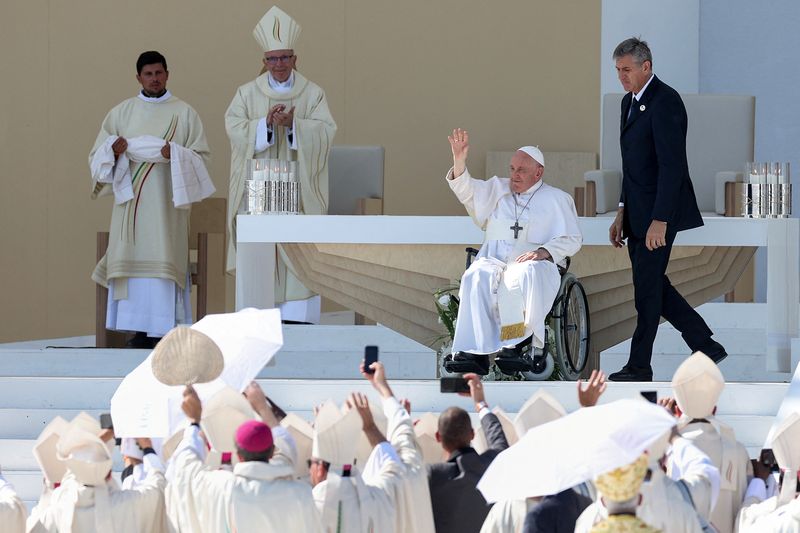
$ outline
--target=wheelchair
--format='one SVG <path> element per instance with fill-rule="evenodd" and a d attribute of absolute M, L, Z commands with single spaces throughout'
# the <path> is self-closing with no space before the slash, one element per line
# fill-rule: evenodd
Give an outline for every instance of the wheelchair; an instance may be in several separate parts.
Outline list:
<path fill-rule="evenodd" d="M 557 360 L 561 378 L 565 380 L 577 380 L 585 368 L 588 361 L 588 355 L 590 335 L 590 320 L 587 297 L 584 287 L 573 273 L 569 272 L 570 258 L 566 258 L 566 268 L 557 266 L 561 277 L 560 287 L 551 309 L 545 320 L 545 342 L 543 348 L 533 348 L 530 337 L 517 346 L 522 358 L 512 361 L 504 361 L 500 358 L 490 357 L 502 373 L 514 376 L 519 376 L 526 380 L 547 380 L 554 372 Z M 468 269 L 477 253 L 477 249 L 469 247 L 467 251 L 466 268 Z M 458 365 L 453 361 L 447 361 L 444 369 L 449 372 L 456 371 Z"/>

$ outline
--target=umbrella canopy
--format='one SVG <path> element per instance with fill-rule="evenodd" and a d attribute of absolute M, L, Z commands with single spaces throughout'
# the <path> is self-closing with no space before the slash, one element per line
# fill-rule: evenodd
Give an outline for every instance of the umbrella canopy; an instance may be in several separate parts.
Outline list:
<path fill-rule="evenodd" d="M 477 486 L 489 503 L 501 501 L 556 494 L 613 469 L 633 462 L 656 440 L 676 425 L 676 420 L 664 408 L 641 399 L 621 399 L 607 404 L 581 409 L 559 419 L 530 429 L 520 441 L 498 455 L 486 471 Z"/>
<path fill-rule="evenodd" d="M 282 332 L 279 309 L 245 309 L 235 313 L 208 315 L 190 327 L 205 334 L 213 340 L 222 352 L 224 363 L 222 374 L 211 382 L 194 385 L 199 396 L 203 402 L 227 385 L 240 393 L 257 375 L 283 345 Z M 147 437 L 168 439 L 176 432 L 185 418 L 181 409 L 183 386 L 168 386 L 158 381 L 154 376 L 151 364 L 152 353 L 140 365 L 124 378 L 111 400 L 111 413 L 116 437 Z"/>

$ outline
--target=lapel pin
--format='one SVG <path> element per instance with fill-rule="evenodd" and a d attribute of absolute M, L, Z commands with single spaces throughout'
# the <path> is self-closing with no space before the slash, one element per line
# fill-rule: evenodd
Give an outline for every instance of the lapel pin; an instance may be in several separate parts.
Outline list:
<path fill-rule="evenodd" d="M 644 112 L 646 108 L 646 107 L 643 103 L 641 106 L 640 104 L 639 110 L 640 112 Z"/>

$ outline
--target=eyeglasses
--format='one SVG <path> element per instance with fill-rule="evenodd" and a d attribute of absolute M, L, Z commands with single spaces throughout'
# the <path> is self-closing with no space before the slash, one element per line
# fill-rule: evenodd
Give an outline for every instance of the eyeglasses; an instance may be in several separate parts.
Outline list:
<path fill-rule="evenodd" d="M 283 55 L 281 56 L 264 57 L 266 62 L 272 65 L 276 64 L 279 62 L 284 63 L 295 57 L 294 55 Z"/>

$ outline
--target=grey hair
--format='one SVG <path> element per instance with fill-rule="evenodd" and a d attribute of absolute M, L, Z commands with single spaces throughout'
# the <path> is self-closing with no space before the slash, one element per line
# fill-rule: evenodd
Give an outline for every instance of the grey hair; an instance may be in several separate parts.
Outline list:
<path fill-rule="evenodd" d="M 612 58 L 616 60 L 625 56 L 631 55 L 636 63 L 636 64 L 641 65 L 646 61 L 650 62 L 652 67 L 652 54 L 647 42 L 636 37 L 632 37 L 621 42 L 615 49 L 613 53 Z"/>

